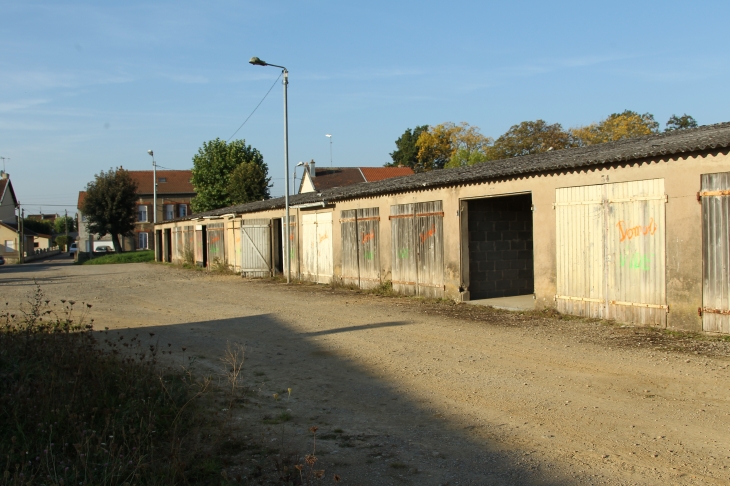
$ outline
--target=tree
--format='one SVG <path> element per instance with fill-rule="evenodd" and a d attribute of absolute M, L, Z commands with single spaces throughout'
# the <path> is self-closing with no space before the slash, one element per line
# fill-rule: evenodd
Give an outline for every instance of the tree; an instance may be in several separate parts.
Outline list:
<path fill-rule="evenodd" d="M 666 123 L 665 132 L 694 128 L 698 127 L 698 123 L 693 117 L 688 115 L 685 113 L 683 116 L 679 117 L 673 114 Z"/>
<path fill-rule="evenodd" d="M 136 220 L 137 185 L 128 172 L 121 168 L 111 169 L 107 172 L 102 171 L 95 176 L 95 180 L 87 184 L 86 194 L 81 211 L 86 216 L 89 233 L 98 235 L 102 237 L 110 233 L 115 252 L 123 252 L 118 236 L 130 235 L 133 231 Z"/>
<path fill-rule="evenodd" d="M 231 194 L 231 178 L 236 168 L 245 163 L 255 164 L 260 167 L 264 177 L 257 179 L 258 186 L 249 194 L 261 194 L 265 199 L 269 197 L 268 188 L 270 181 L 268 177 L 268 168 L 263 159 L 262 155 L 257 149 L 245 144 L 245 140 L 235 140 L 229 143 L 218 138 L 204 143 L 193 158 L 192 183 L 197 193 L 196 197 L 192 199 L 191 204 L 193 212 L 207 211 L 234 205 L 234 200 Z M 255 171 L 247 171 L 251 174 L 259 173 Z"/>
<path fill-rule="evenodd" d="M 458 127 L 457 125 L 452 133 L 451 145 L 452 143 L 452 154 L 445 168 L 452 168 L 472 165 L 489 160 L 488 153 L 493 142 L 493 138 L 482 135 L 478 126 L 471 126 L 463 121 Z"/>
<path fill-rule="evenodd" d="M 55 233 L 60 234 L 64 233 L 67 231 L 72 233 L 75 229 L 75 219 L 70 216 L 62 216 L 55 219 L 54 223 L 54 227 Z"/>
<path fill-rule="evenodd" d="M 68 249 L 68 245 L 74 241 L 74 238 L 70 236 L 60 235 L 54 238 L 54 240 L 56 245 L 57 246 L 66 250 Z"/>
<path fill-rule="evenodd" d="M 234 169 L 230 176 L 228 191 L 232 204 L 241 204 L 270 198 L 269 189 L 270 178 L 268 178 L 264 168 L 257 164 L 252 162 L 244 162 Z"/>
<path fill-rule="evenodd" d="M 598 123 L 594 123 L 587 126 L 579 127 L 569 130 L 576 146 L 585 146 L 631 138 L 658 133 L 659 129 L 659 124 L 650 113 L 641 114 L 628 110 L 623 111 L 625 112 L 612 114 L 602 121 Z"/>
<path fill-rule="evenodd" d="M 386 167 L 393 167 L 402 166 L 409 167 L 415 170 L 418 165 L 418 148 L 416 144 L 419 137 L 422 133 L 428 130 L 429 125 L 421 125 L 412 130 L 409 127 L 395 142 L 397 148 L 394 152 L 390 153 L 393 162 L 385 164 Z"/>
<path fill-rule="evenodd" d="M 494 144 L 487 152 L 488 160 L 497 160 L 520 156 L 542 153 L 551 150 L 557 150 L 572 147 L 571 136 L 565 131 L 559 123 L 549 124 L 543 120 L 539 119 L 535 121 L 525 121 L 513 126 L 504 134 L 495 140 Z"/>
<path fill-rule="evenodd" d="M 41 220 L 25 218 L 23 220 L 23 225 L 25 229 L 28 229 L 37 233 L 49 235 L 53 233 L 53 225 L 50 220 Z"/>

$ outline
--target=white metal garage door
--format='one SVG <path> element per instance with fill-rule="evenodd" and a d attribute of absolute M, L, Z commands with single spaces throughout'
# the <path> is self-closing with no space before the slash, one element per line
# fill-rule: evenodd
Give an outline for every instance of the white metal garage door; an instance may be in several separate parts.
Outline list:
<path fill-rule="evenodd" d="M 327 283 L 331 282 L 333 275 L 332 219 L 332 212 L 306 214 L 302 215 L 302 278 L 320 283 Z"/>
<path fill-rule="evenodd" d="M 665 241 L 665 210 L 666 198 L 663 179 L 556 189 L 556 212 L 557 307 L 560 312 L 648 325 L 666 326 Z"/>

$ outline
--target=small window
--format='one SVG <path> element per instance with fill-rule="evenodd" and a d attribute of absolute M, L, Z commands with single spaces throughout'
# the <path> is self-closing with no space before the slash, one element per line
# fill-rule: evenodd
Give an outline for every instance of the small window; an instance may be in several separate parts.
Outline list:
<path fill-rule="evenodd" d="M 148 233 L 144 232 L 140 232 L 139 234 L 138 232 L 138 249 L 148 249 Z"/>
<path fill-rule="evenodd" d="M 148 222 L 147 213 L 147 206 L 145 205 L 142 205 L 138 206 L 138 221 L 141 222 Z"/>
<path fill-rule="evenodd" d="M 185 204 L 180 204 L 178 207 L 178 217 L 186 217 L 187 215 L 187 205 Z"/>
<path fill-rule="evenodd" d="M 5 240 L 4 244 L 5 248 L 5 251 L 11 252 L 9 251 L 15 251 L 15 240 Z"/>
<path fill-rule="evenodd" d="M 171 220 L 175 218 L 175 205 L 173 204 L 167 204 L 169 205 L 165 205 L 165 220 Z"/>
<path fill-rule="evenodd" d="M 162 177 L 158 178 L 158 180 L 160 183 L 166 183 L 167 181 L 166 177 Z"/>

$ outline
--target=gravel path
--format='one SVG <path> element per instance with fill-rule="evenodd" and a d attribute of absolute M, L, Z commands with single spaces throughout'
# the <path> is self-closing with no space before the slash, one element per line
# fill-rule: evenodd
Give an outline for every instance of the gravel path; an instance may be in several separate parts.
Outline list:
<path fill-rule="evenodd" d="M 50 299 L 72 299 L 91 303 L 95 325 L 149 336 L 176 352 L 169 358 L 217 374 L 227 341 L 246 346 L 246 382 L 255 392 L 237 419 L 254 425 L 241 440 L 269 441 L 303 453 L 311 449 L 310 425 L 318 425 L 317 453 L 320 467 L 343 478 L 342 484 L 452 484 L 726 484 L 730 483 L 730 342 L 673 339 L 657 331 L 611 326 L 601 322 L 491 311 L 406 298 L 391 298 L 307 285 L 292 285 L 213 275 L 154 264 L 77 266 L 61 258 L 27 265 L 0 267 L 0 297 L 12 306 L 25 299 L 36 279 Z M 284 410 L 293 418 L 281 425 L 263 425 Z M 230 473 L 247 469 L 251 464 L 233 464 Z"/>

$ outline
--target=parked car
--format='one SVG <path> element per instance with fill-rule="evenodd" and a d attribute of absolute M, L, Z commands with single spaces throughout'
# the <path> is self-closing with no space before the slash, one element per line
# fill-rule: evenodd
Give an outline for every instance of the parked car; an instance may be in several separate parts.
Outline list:
<path fill-rule="evenodd" d="M 95 249 L 95 253 L 110 253 L 114 252 L 114 251 L 113 247 L 105 245 L 106 246 L 100 246 Z"/>
<path fill-rule="evenodd" d="M 0 258 L 0 265 L 4 265 L 5 263 L 5 261 L 3 257 L 1 255 Z"/>
<path fill-rule="evenodd" d="M 75 253 L 79 252 L 78 251 L 77 243 L 72 243 L 69 248 L 69 257 L 73 258 Z"/>

